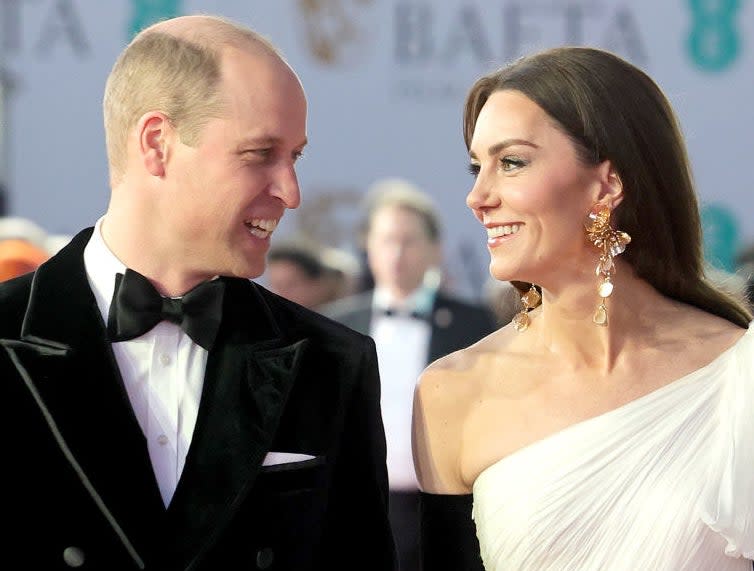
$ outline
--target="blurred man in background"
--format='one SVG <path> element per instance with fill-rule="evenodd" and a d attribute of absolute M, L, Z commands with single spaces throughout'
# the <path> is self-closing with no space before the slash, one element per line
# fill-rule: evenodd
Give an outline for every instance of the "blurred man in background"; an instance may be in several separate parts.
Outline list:
<path fill-rule="evenodd" d="M 325 304 L 333 302 L 351 292 L 353 278 L 357 264 L 356 260 L 350 261 L 347 253 L 328 248 L 314 246 L 300 239 L 293 239 L 271 245 L 267 258 L 267 269 L 265 275 L 270 290 L 292 301 L 314 310 Z"/>
<path fill-rule="evenodd" d="M 322 312 L 362 333 L 370 334 L 376 342 L 382 389 L 381 401 L 387 441 L 390 490 L 390 516 L 402 571 L 418 570 L 418 486 L 413 465 L 411 446 L 411 417 L 414 389 L 417 378 L 427 364 L 453 351 L 472 344 L 496 329 L 496 317 L 487 307 L 462 300 L 441 289 L 442 248 L 440 222 L 432 199 L 411 183 L 400 179 L 386 179 L 375 184 L 369 191 L 363 229 L 363 238 L 368 264 L 375 286 L 373 290 L 345 298 L 324 308 Z"/>

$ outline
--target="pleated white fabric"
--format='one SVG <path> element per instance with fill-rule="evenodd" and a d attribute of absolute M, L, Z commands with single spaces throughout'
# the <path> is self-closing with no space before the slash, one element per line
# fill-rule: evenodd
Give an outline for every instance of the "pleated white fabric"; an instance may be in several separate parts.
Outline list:
<path fill-rule="evenodd" d="M 572 426 L 532 444 L 495 463 L 480 474 L 474 485 L 474 517 L 486 571 L 751 571 L 754 554 L 754 325 L 736 344 L 706 366 L 621 407 Z"/>

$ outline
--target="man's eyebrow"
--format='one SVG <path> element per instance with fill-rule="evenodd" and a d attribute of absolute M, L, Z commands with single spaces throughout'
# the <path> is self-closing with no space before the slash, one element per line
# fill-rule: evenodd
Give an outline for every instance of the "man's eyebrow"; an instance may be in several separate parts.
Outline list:
<path fill-rule="evenodd" d="M 260 136 L 256 137 L 251 137 L 241 140 L 238 145 L 239 149 L 245 147 L 268 146 L 274 145 L 279 143 L 280 139 L 276 137 L 268 136 Z"/>
<path fill-rule="evenodd" d="M 273 146 L 281 144 L 283 140 L 281 138 L 273 136 L 260 136 L 256 137 L 252 137 L 244 139 L 239 143 L 238 147 L 239 151 L 242 151 L 249 147 L 268 146 Z M 308 140 L 305 136 L 304 140 L 295 148 L 302 148 L 308 144 Z"/>

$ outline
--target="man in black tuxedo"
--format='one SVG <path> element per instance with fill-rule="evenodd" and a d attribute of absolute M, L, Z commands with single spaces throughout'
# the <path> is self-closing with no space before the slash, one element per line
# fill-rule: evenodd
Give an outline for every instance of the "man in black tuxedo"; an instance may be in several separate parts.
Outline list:
<path fill-rule="evenodd" d="M 431 198 L 406 180 L 386 179 L 374 185 L 369 192 L 363 234 L 368 264 L 375 286 L 373 290 L 343 299 L 322 309 L 323 313 L 374 339 L 377 347 L 382 385 L 382 408 L 387 438 L 387 452 L 390 487 L 390 516 L 402 571 L 418 571 L 418 485 L 413 466 L 411 446 L 411 415 L 415 382 L 427 364 L 454 351 L 472 344 L 496 329 L 496 317 L 487 307 L 466 301 L 445 292 L 439 287 L 438 268 L 441 262 L 440 222 Z"/>
<path fill-rule="evenodd" d="M 121 54 L 108 79 L 103 103 L 112 197 L 105 215 L 35 272 L 0 285 L 0 396 L 5 412 L 3 564 L 8 569 L 180 570 L 211 571 L 242 569 L 318 570 L 343 569 L 394 570 L 394 548 L 387 513 L 388 494 L 378 372 L 373 341 L 274 294 L 248 280 L 263 273 L 270 236 L 287 208 L 296 208 L 301 200 L 294 166 L 306 142 L 306 99 L 297 76 L 270 42 L 242 26 L 211 16 L 187 16 L 161 22 L 140 33 Z"/>

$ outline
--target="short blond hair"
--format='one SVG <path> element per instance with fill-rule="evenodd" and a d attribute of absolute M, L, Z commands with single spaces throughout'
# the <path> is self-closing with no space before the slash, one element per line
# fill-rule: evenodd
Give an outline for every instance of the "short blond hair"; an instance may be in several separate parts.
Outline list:
<path fill-rule="evenodd" d="M 209 119 L 221 116 L 225 108 L 220 92 L 221 72 L 221 55 L 223 47 L 235 47 L 241 49 L 253 49 L 275 55 L 283 61 L 282 55 L 267 39 L 250 29 L 226 19 L 214 16 L 190 16 L 182 19 L 192 21 L 176 33 L 170 32 L 169 21 L 156 24 L 139 33 L 124 50 L 116 61 L 107 80 L 103 102 L 104 127 L 111 180 L 117 181 L 125 170 L 128 134 L 142 115 L 150 111 L 159 111 L 165 114 L 177 130 L 182 142 L 192 146 L 197 144 L 204 126 Z"/>

